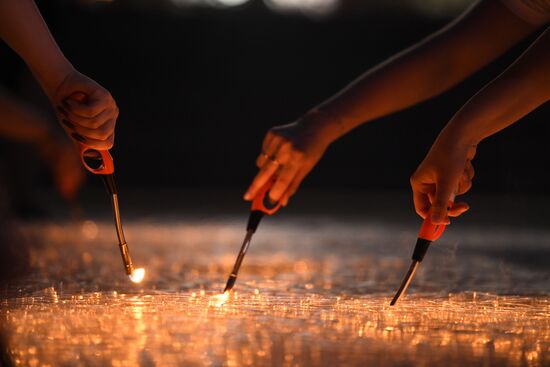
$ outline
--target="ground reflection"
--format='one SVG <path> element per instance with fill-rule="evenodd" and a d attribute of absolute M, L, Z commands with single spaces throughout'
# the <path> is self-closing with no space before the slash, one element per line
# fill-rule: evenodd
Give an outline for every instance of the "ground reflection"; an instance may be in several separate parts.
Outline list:
<path fill-rule="evenodd" d="M 37 271 L 8 292 L 2 302 L 1 315 L 5 325 L 9 350 L 17 366 L 352 366 L 444 365 L 449 366 L 547 366 L 550 360 L 550 297 L 539 292 L 539 296 L 507 295 L 461 289 L 453 291 L 422 275 L 410 294 L 394 307 L 389 302 L 399 281 L 400 271 L 408 259 L 393 260 L 367 246 L 364 254 L 371 261 L 357 261 L 357 256 L 335 258 L 326 247 L 321 246 L 309 256 L 293 248 L 288 228 L 277 236 L 285 253 L 279 253 L 260 239 L 248 258 L 234 292 L 220 295 L 243 229 L 230 225 L 222 228 L 212 227 L 208 239 L 213 244 L 192 250 L 184 243 L 195 240 L 191 235 L 182 240 L 181 246 L 163 245 L 165 236 L 153 227 L 140 229 L 151 234 L 132 244 L 136 260 L 147 269 L 148 275 L 144 284 L 134 285 L 126 279 L 115 246 L 104 239 L 102 225 L 95 240 L 103 244 L 94 248 L 87 243 L 74 243 L 51 235 L 52 229 L 37 228 L 38 232 L 49 238 L 50 245 L 36 252 Z M 220 231 L 235 243 L 219 248 L 213 239 Z M 479 288 L 490 287 L 485 281 L 478 281 Z M 524 273 L 536 280 L 541 274 Z M 445 291 L 432 291 L 434 283 Z M 427 269 L 440 277 L 438 268 Z M 489 268 L 503 264 L 484 264 Z M 267 229 L 278 234 L 278 228 Z"/>

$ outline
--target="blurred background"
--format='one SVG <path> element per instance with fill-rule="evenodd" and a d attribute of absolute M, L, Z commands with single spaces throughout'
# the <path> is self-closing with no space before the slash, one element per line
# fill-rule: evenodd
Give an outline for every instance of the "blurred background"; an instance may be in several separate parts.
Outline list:
<path fill-rule="evenodd" d="M 112 92 L 120 107 L 116 144 L 112 152 L 116 160 L 118 184 L 125 189 L 208 190 L 229 190 L 242 194 L 256 171 L 254 164 L 265 132 L 272 126 L 291 122 L 306 111 L 335 93 L 364 71 L 443 26 L 469 6 L 472 0 L 398 0 L 390 1 L 338 0 L 50 0 L 37 2 L 61 48 L 78 69 L 96 80 Z M 334 191 L 409 192 L 409 177 L 424 156 L 439 131 L 463 103 L 522 52 L 531 40 L 527 40 L 494 63 L 443 95 L 412 108 L 365 125 L 334 144 L 325 157 L 303 184 L 304 191 L 314 189 Z M 550 183 L 550 158 L 547 147 L 549 128 L 550 106 L 543 106 L 519 123 L 481 144 L 475 161 L 476 175 L 473 192 L 518 195 L 545 193 Z M 50 108 L 23 62 L 3 44 L 0 51 L 0 83 L 9 91 L 48 112 Z M 35 184 L 48 188 L 50 177 L 34 165 L 33 160 L 22 147 L 2 142 L 0 150 L 24 164 L 11 164 L 6 172 L 15 172 Z M 100 187 L 102 182 L 88 177 L 87 186 Z"/>

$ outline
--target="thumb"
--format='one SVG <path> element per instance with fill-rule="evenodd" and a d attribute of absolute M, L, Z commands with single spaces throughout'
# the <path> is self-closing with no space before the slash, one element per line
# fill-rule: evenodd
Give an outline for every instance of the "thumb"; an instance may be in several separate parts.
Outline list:
<path fill-rule="evenodd" d="M 440 181 L 436 188 L 435 198 L 432 204 L 430 218 L 433 224 L 449 224 L 448 213 L 449 209 L 449 200 L 451 196 L 454 192 L 456 188 L 455 182 L 451 180 Z"/>

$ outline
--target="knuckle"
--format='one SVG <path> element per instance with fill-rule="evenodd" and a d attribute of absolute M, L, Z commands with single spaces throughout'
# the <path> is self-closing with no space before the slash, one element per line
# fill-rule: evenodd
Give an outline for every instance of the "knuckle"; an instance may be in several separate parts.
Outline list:
<path fill-rule="evenodd" d="M 95 131 L 97 131 L 96 136 L 97 134 L 97 139 L 102 140 L 108 140 L 111 135 L 112 135 L 112 131 L 110 129 L 106 128 L 102 128 L 97 130 Z"/>
<path fill-rule="evenodd" d="M 283 139 L 283 144 L 282 142 L 280 150 L 291 151 L 292 151 L 294 147 L 293 146 L 292 142 L 286 139 Z"/>

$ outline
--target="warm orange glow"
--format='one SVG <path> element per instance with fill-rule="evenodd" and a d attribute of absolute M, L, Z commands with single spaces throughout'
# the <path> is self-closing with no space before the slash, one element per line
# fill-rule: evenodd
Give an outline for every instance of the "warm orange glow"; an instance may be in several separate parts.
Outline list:
<path fill-rule="evenodd" d="M 144 278 L 145 274 L 145 269 L 143 268 L 138 268 L 133 270 L 132 274 L 129 275 L 130 280 L 135 283 L 141 283 Z"/>
<path fill-rule="evenodd" d="M 216 307 L 221 307 L 226 303 L 229 298 L 229 292 L 227 291 L 223 293 L 218 295 L 212 296 L 211 300 L 211 304 L 212 304 Z"/>

